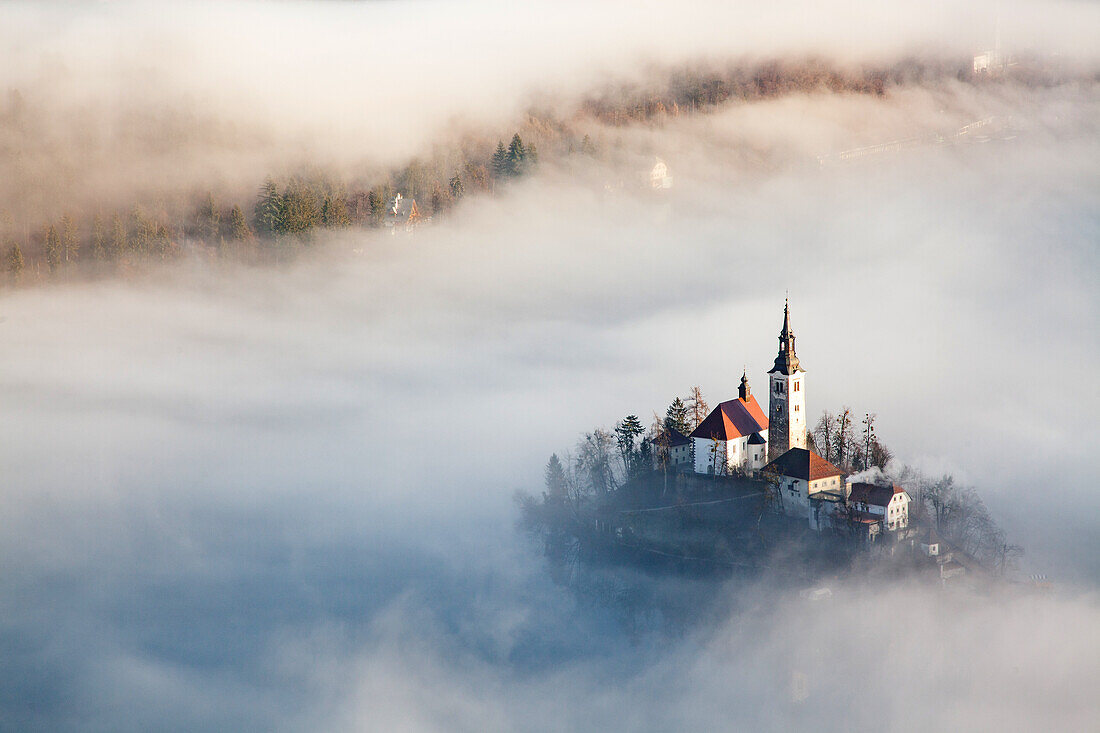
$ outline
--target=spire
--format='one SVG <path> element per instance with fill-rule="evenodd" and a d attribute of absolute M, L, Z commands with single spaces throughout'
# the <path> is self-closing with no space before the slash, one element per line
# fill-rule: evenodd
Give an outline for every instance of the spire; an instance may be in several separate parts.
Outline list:
<path fill-rule="evenodd" d="M 798 371 L 805 371 L 799 366 L 799 362 L 795 348 L 795 337 L 790 322 L 789 298 L 785 299 L 783 326 L 779 336 L 780 348 L 773 367 L 768 373 L 780 372 L 786 375 L 791 375 Z"/>
<path fill-rule="evenodd" d="M 739 390 L 739 400 L 746 401 L 751 395 L 747 375 L 747 368 L 743 373 Z"/>

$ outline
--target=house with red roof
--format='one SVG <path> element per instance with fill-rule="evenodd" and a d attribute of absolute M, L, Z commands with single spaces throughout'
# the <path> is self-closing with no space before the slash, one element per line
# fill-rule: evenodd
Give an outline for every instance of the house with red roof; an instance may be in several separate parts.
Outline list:
<path fill-rule="evenodd" d="M 869 538 L 883 531 L 893 532 L 907 528 L 909 524 L 908 510 L 911 499 L 907 492 L 901 487 L 887 480 L 876 482 L 856 482 L 848 481 L 846 487 L 846 502 L 851 521 L 868 528 Z"/>
<path fill-rule="evenodd" d="M 695 472 L 718 475 L 728 475 L 739 472 L 748 474 L 760 470 L 765 464 L 769 420 L 752 394 L 751 395 L 746 372 L 742 377 L 737 398 L 720 403 L 695 429 L 690 436 Z"/>
<path fill-rule="evenodd" d="M 792 448 L 765 466 L 764 473 L 776 481 L 777 502 L 785 514 L 796 516 L 807 516 L 811 528 L 819 530 L 832 525 L 836 513 L 844 506 L 845 490 L 842 471 L 813 451 L 805 448 Z"/>

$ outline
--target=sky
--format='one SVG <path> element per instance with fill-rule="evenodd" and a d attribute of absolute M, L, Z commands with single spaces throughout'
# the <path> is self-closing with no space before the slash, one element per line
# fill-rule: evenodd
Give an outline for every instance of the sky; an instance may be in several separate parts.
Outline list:
<path fill-rule="evenodd" d="M 592 162 L 552 162 L 498 196 L 469 198 L 448 220 L 405 239 L 356 230 L 323 238 L 295 262 L 260 269 L 195 259 L 136 277 L 0 290 L 0 505 L 0 728 L 20 730 L 329 730 L 826 729 L 1090 728 L 1100 715 L 1090 691 L 1100 672 L 1096 474 L 1097 246 L 1100 233 L 1100 93 L 1089 78 L 1055 87 L 946 81 L 903 86 L 881 98 L 820 92 L 746 104 L 658 125 L 596 130 L 613 155 Z M 14 49 L 0 83 L 55 101 L 62 131 L 74 122 L 59 110 L 111 100 L 152 113 L 190 99 L 196 120 L 232 121 L 238 132 L 179 150 L 167 144 L 156 160 L 179 160 L 177 187 L 204 173 L 231 177 L 300 159 L 300 141 L 328 129 L 344 143 L 309 148 L 347 166 L 391 163 L 445 139 L 448 124 L 508 128 L 533 98 L 561 100 L 654 63 L 829 52 L 840 63 L 923 52 L 937 58 L 977 44 L 951 4 L 901 4 L 889 13 L 856 5 L 781 3 L 761 14 L 746 4 L 700 4 L 698 14 L 600 4 L 578 25 L 574 6 L 401 3 L 10 3 L 3 44 Z M 698 383 L 713 403 L 733 395 L 743 370 L 762 393 L 788 292 L 811 416 L 846 405 L 878 414 L 878 432 L 901 462 L 972 484 L 1026 555 L 1024 571 L 1049 575 L 1054 594 L 939 592 L 903 581 L 832 578 L 833 598 L 813 605 L 780 577 L 701 582 L 590 573 L 559 585 L 517 524 L 516 491 L 539 492 L 547 456 L 570 450 L 581 433 L 636 413 L 646 418 Z M 1092 5 L 1035 2 L 974 7 L 1001 18 L 1002 37 L 1088 66 Z M 851 148 L 952 132 L 993 116 L 991 134 L 913 146 L 847 165 L 826 156 Z M 348 95 L 357 62 L 396 67 L 425 83 Z M 665 200 L 603 184 L 631 179 L 661 154 L 675 179 Z M 685 626 L 646 605 L 647 595 L 700 599 L 706 620 Z M 144 186 L 139 156 L 97 169 L 123 193 Z M 809 679 L 809 701 L 791 702 L 795 672 Z M 271 66 L 291 76 L 282 84 L 256 80 Z M 528 41 L 512 29 L 539 27 Z"/>

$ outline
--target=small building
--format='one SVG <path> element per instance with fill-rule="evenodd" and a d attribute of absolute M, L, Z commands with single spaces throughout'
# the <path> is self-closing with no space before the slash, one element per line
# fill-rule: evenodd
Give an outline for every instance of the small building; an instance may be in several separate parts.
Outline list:
<path fill-rule="evenodd" d="M 404 197 L 401 193 L 397 193 L 386 213 L 383 226 L 388 227 L 392 235 L 401 232 L 413 232 L 422 222 L 422 218 L 415 200 Z"/>
<path fill-rule="evenodd" d="M 903 488 L 891 483 L 881 484 L 848 482 L 846 486 L 846 502 L 851 515 L 879 521 L 883 530 L 894 532 L 908 527 L 909 520 L 908 513 L 910 498 Z"/>
<path fill-rule="evenodd" d="M 811 528 L 822 529 L 829 523 L 835 507 L 843 506 L 843 496 L 842 471 L 811 450 L 804 448 L 792 448 L 766 466 L 764 472 L 774 477 L 777 483 L 776 489 L 780 495 L 780 503 L 785 514 L 808 517 Z"/>
<path fill-rule="evenodd" d="M 929 528 L 926 532 L 922 533 L 919 542 L 920 551 L 924 555 L 931 558 L 940 557 L 942 544 L 940 539 L 933 529 Z"/>
<path fill-rule="evenodd" d="M 653 467 L 657 469 L 664 468 L 671 471 L 693 471 L 691 447 L 692 443 L 690 438 L 674 428 L 668 426 L 662 435 L 656 438 L 650 439 Z"/>
<path fill-rule="evenodd" d="M 669 428 L 667 440 L 669 454 L 668 459 L 669 467 L 674 470 L 684 469 L 690 470 L 692 463 L 691 447 L 692 443 L 691 439 L 674 428 Z"/>
<path fill-rule="evenodd" d="M 739 471 L 747 474 L 763 469 L 766 459 L 766 446 L 769 420 L 751 393 L 746 372 L 742 377 L 738 398 L 720 403 L 696 428 L 689 437 L 692 442 L 692 462 L 696 473 L 727 475 Z"/>
<path fill-rule="evenodd" d="M 672 178 L 669 172 L 667 164 L 661 158 L 656 158 L 655 164 L 650 170 L 648 174 L 649 185 L 652 190 L 659 190 L 670 189 L 672 186 Z"/>

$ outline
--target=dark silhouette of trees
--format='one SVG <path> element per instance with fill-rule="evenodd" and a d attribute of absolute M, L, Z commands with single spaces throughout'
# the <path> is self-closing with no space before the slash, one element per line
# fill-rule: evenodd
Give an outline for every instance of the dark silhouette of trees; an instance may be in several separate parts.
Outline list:
<path fill-rule="evenodd" d="M 45 234 L 45 256 L 47 265 L 51 274 L 55 273 L 60 265 L 62 257 L 62 249 L 61 240 L 55 226 L 51 224 L 47 228 Z"/>
<path fill-rule="evenodd" d="M 21 249 L 17 243 L 12 242 L 7 253 L 6 264 L 6 270 L 11 276 L 13 282 L 18 283 L 21 279 L 25 266 L 25 260 Z"/>

